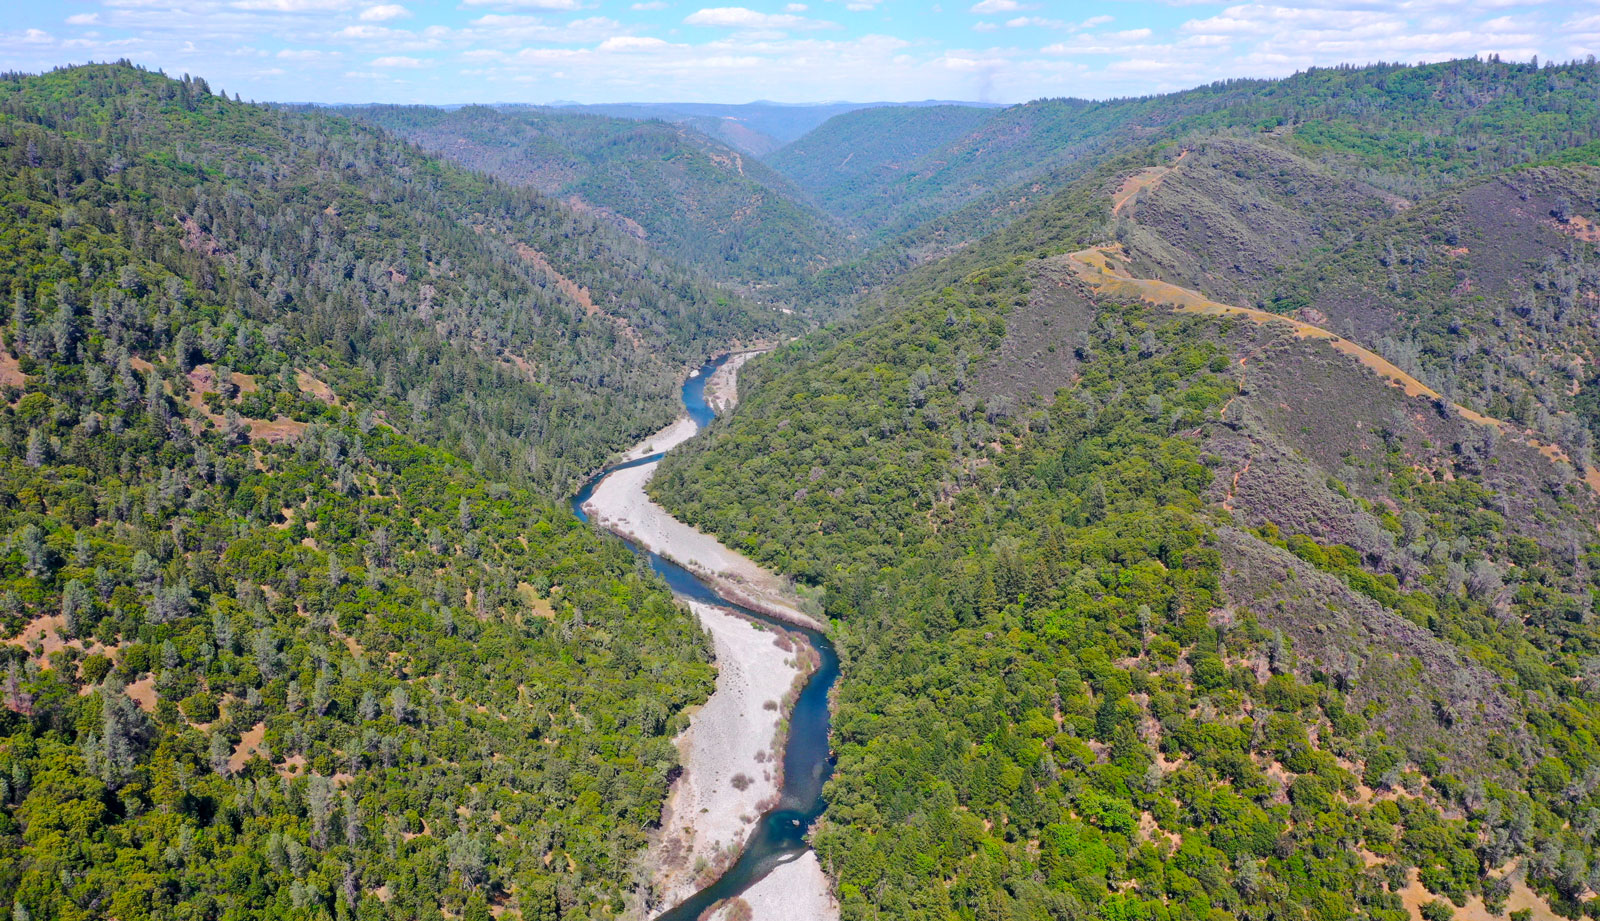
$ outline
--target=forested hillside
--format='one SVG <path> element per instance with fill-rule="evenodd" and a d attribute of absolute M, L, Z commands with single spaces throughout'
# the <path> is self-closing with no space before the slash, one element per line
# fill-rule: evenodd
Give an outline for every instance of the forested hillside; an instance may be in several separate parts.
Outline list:
<path fill-rule="evenodd" d="M 736 103 L 657 103 L 563 104 L 554 106 L 558 111 L 608 116 L 618 118 L 647 121 L 659 120 L 687 126 L 752 156 L 761 157 L 797 139 L 835 115 L 879 104 L 842 102 L 798 105 L 766 102 Z"/>
<path fill-rule="evenodd" d="M 0 375 L 0 901 L 15 918 L 488 918 L 508 910 L 530 919 L 624 917 L 643 895 L 638 861 L 677 764 L 671 740 L 713 682 L 706 640 L 661 584 L 620 543 L 599 537 L 547 498 L 640 433 L 672 417 L 680 368 L 721 344 L 776 332 L 770 313 L 726 296 L 547 198 L 462 172 L 346 119 L 245 106 L 206 87 L 117 64 L 0 81 L 0 284 L 7 307 Z"/>
<path fill-rule="evenodd" d="M 1560 438 L 1585 411 L 1583 364 L 1541 363 L 1552 347 L 1569 362 L 1582 350 L 1596 248 L 1595 67 L 1460 62 L 1429 67 L 1320 71 L 1279 82 L 1197 90 L 1212 101 L 1141 142 L 1110 148 L 1071 183 L 1044 183 L 1037 204 L 1003 231 L 912 273 L 849 323 L 796 342 L 746 368 L 740 412 L 668 459 L 651 487 L 669 510 L 776 568 L 823 587 L 844 665 L 834 725 L 839 762 L 815 842 L 850 918 L 1420 918 L 1585 915 L 1600 884 L 1600 754 L 1591 732 L 1600 711 L 1600 629 L 1594 616 L 1600 507 L 1582 438 Z M 1533 391 L 1520 409 L 1486 384 Z M 1295 325 L 1250 307 L 1297 309 Z"/>
<path fill-rule="evenodd" d="M 289 113 L 229 102 L 207 92 L 122 66 L 74 69 L 0 84 L 13 169 L 48 169 L 51 183 L 18 193 L 57 200 L 68 217 L 123 235 L 130 250 L 169 263 L 209 293 L 200 324 L 172 324 L 155 342 L 183 352 L 188 363 L 214 359 L 231 336 L 284 338 L 316 363 L 337 363 L 330 385 L 357 404 L 406 422 L 409 434 L 454 445 L 482 469 L 567 491 L 575 476 L 597 465 L 610 450 L 672 417 L 680 372 L 721 343 L 774 335 L 782 316 L 716 290 L 593 218 L 575 214 L 547 198 L 441 164 L 388 136 L 321 113 Z M 57 308 L 53 290 L 13 308 L 20 348 L 35 348 Z M 47 226 L 23 222 L 8 228 L 31 246 L 49 245 Z M 8 274 L 24 274 L 33 263 L 11 247 Z"/>
<path fill-rule="evenodd" d="M 345 109 L 344 113 L 408 139 L 459 164 L 562 199 L 580 210 L 594 211 L 681 264 L 695 265 L 714 277 L 756 289 L 783 288 L 767 295 L 781 297 L 800 281 L 845 256 L 853 247 L 843 227 L 807 203 L 790 183 L 751 156 L 725 146 L 689 128 L 658 121 L 635 121 L 551 110 L 470 106 L 452 110 L 423 107 L 372 107 Z"/>
<path fill-rule="evenodd" d="M 876 107 L 838 115 L 767 157 L 768 164 L 803 188 L 814 190 L 821 205 L 842 216 L 853 217 L 863 210 L 862 190 L 891 180 L 927 155 L 973 132 L 997 115 L 998 109 L 952 105 L 925 107 Z"/>
<path fill-rule="evenodd" d="M 1280 81 L 1232 80 L 1169 95 L 1104 101 L 1045 99 L 991 113 L 972 130 L 930 149 L 918 140 L 928 116 L 912 111 L 867 110 L 840 115 L 813 133 L 849 141 L 867 134 L 873 141 L 850 146 L 915 154 L 860 175 L 849 169 L 817 170 L 807 137 L 767 159 L 841 218 L 859 227 L 877 245 L 868 256 L 830 271 L 818 281 L 819 297 L 838 298 L 891 281 L 909 268 L 944 256 L 1016 221 L 1026 222 L 1042 201 L 1111 158 L 1223 132 L 1234 137 L 1263 136 L 1343 176 L 1410 200 L 1434 194 L 1455 182 L 1551 156 L 1591 155 L 1600 114 L 1594 69 L 1587 65 L 1533 67 L 1492 61 L 1457 61 L 1418 67 L 1387 65 L 1315 69 Z"/>

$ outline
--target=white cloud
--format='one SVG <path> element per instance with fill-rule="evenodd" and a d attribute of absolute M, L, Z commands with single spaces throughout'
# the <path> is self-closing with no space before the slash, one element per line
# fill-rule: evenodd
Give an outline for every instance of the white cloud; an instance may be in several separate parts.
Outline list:
<path fill-rule="evenodd" d="M 592 43 L 630 33 L 630 27 L 604 16 L 587 17 L 560 24 L 554 24 L 541 17 L 517 13 L 490 13 L 471 20 L 465 28 L 453 29 L 434 27 L 423 30 L 424 37 L 435 40 L 442 45 L 489 46 L 513 47 L 537 43 Z"/>
<path fill-rule="evenodd" d="M 555 11 L 575 11 L 584 9 L 591 5 L 579 0 L 463 0 L 467 6 L 489 6 L 508 9 L 525 9 Z"/>
<path fill-rule="evenodd" d="M 634 36 L 618 36 L 605 39 L 596 49 L 603 52 L 629 52 L 652 51 L 671 47 L 670 43 L 658 38 Z"/>
<path fill-rule="evenodd" d="M 967 40 L 949 39 L 920 21 L 934 3 L 888 3 L 883 0 L 540 0 L 453 0 L 430 4 L 426 26 L 422 6 L 407 0 L 75 0 L 40 4 L 41 13 L 0 31 L 0 47 L 10 49 L 13 68 L 43 70 L 65 61 L 128 57 L 172 71 L 202 72 L 210 81 L 261 99 L 452 101 L 471 98 L 705 100 L 858 98 L 864 86 L 883 98 L 1027 99 L 1043 95 L 1113 96 L 1178 90 L 1220 78 L 1285 76 L 1305 67 L 1384 60 L 1419 61 L 1497 52 L 1511 60 L 1580 58 L 1600 48 L 1600 18 L 1594 0 L 1141 0 L 1174 8 L 1205 2 L 1186 17 L 1129 22 L 1116 5 L 1090 7 L 1073 20 L 1063 0 L 964 0 L 950 10 L 971 10 Z M 898 33 L 847 39 L 840 25 L 867 24 Z M 674 25 L 651 32 L 646 12 L 666 10 Z M 847 19 L 849 10 L 875 9 L 890 16 Z M 24 8 L 23 0 L 0 0 L 0 9 Z"/>
<path fill-rule="evenodd" d="M 316 49 L 286 49 L 277 52 L 276 57 L 280 59 L 307 62 L 314 62 L 341 57 L 340 52 L 333 52 Z"/>
<path fill-rule="evenodd" d="M 970 7 L 970 12 L 977 14 L 988 14 L 1018 12 L 1033 8 L 1029 5 L 1025 5 L 1013 0 L 981 0 Z"/>
<path fill-rule="evenodd" d="M 405 30 L 374 24 L 352 24 L 324 37 L 318 36 L 320 40 L 357 45 L 361 50 L 370 52 L 379 50 L 393 52 L 428 50 L 439 48 L 450 31 L 446 29 L 443 34 L 431 27 L 420 34 Z"/>
<path fill-rule="evenodd" d="M 379 22 L 402 18 L 407 18 L 411 16 L 410 11 L 404 7 L 396 4 L 379 4 L 363 10 L 359 17 L 362 21 Z"/>
<path fill-rule="evenodd" d="M 1015 17 L 1004 24 L 1010 28 L 1034 28 L 1057 29 L 1065 28 L 1068 24 L 1063 21 L 1031 16 L 1029 17 Z"/>
<path fill-rule="evenodd" d="M 246 10 L 296 13 L 301 12 L 336 11 L 347 9 L 351 6 L 350 0 L 235 0 L 230 4 L 234 9 Z"/>
<path fill-rule="evenodd" d="M 768 14 L 741 7 L 703 8 L 685 18 L 684 22 L 689 25 L 745 29 L 814 29 L 835 27 L 834 23 L 788 14 Z"/>

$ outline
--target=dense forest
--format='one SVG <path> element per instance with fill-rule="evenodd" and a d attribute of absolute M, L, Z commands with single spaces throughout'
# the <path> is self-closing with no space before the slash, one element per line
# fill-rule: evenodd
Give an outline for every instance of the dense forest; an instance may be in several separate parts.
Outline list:
<path fill-rule="evenodd" d="M 387 135 L 326 114 L 287 112 L 231 102 L 197 82 L 182 83 L 126 67 L 81 68 L 0 83 L 10 193 L 24 216 L 40 202 L 59 210 L 66 228 L 28 219 L 7 226 L 18 242 L 3 254 L 8 278 L 29 283 L 9 296 L 18 350 L 40 355 L 59 306 L 53 284 L 38 278 L 31 250 L 59 248 L 59 237 L 75 226 L 99 228 L 205 290 L 190 323 L 166 315 L 178 307 L 167 290 L 145 286 L 104 308 L 122 326 L 148 332 L 151 346 L 181 353 L 184 365 L 215 359 L 235 340 L 246 347 L 233 370 L 282 372 L 280 365 L 252 360 L 249 346 L 269 339 L 328 367 L 336 393 L 399 421 L 417 438 L 449 444 L 480 469 L 564 492 L 612 450 L 672 418 L 678 377 L 720 345 L 772 336 L 785 326 L 782 315 L 719 290 L 595 218 L 578 215 L 541 195 L 441 164 Z M 80 269 L 120 274 L 122 265 Z M 75 310 L 93 309 L 86 292 Z"/>
<path fill-rule="evenodd" d="M 280 112 L 227 100 L 207 87 L 118 64 L 7 78 L 0 86 L 0 279 L 8 312 L 0 361 L 0 528 L 6 536 L 0 563 L 0 898 L 16 918 L 486 917 L 509 909 L 529 918 L 626 916 L 644 895 L 638 860 L 677 763 L 671 739 L 711 686 L 708 643 L 664 588 L 620 543 L 597 536 L 548 499 L 624 443 L 672 416 L 680 368 L 721 344 L 776 332 L 771 316 L 545 199 L 429 160 L 404 143 L 327 114 Z"/>
<path fill-rule="evenodd" d="M 696 131 L 721 110 L 671 112 L 672 122 L 520 108 L 336 110 L 261 106 L 123 63 L 0 78 L 0 534 L 0 907 L 15 919 L 296 918 L 637 919 L 652 902 L 648 845 L 679 764 L 673 741 L 715 685 L 713 645 L 644 561 L 558 504 L 585 476 L 676 415 L 682 376 L 712 354 L 757 343 L 776 348 L 743 368 L 738 408 L 668 457 L 649 489 L 672 514 L 799 583 L 823 605 L 840 657 L 826 811 L 810 836 L 847 919 L 1423 921 L 1600 917 L 1600 492 L 1596 306 L 1600 299 L 1600 68 L 1487 60 L 1327 69 L 1137 99 L 860 108 L 787 143 L 748 136 L 766 162 Z M 822 114 L 771 112 L 777 127 Z"/>
<path fill-rule="evenodd" d="M 1273 84 L 1229 84 L 1196 92 L 1237 101 L 1177 120 L 1147 143 L 1116 145 L 988 240 L 914 270 L 864 304 L 857 318 L 789 345 L 746 369 L 740 411 L 668 458 L 651 489 L 673 513 L 778 569 L 823 588 L 843 664 L 833 740 L 840 759 L 814 843 L 839 890 L 844 918 L 1450 918 L 1459 910 L 1517 917 L 1593 914 L 1600 879 L 1600 752 L 1591 733 L 1600 714 L 1599 505 L 1586 444 L 1587 375 L 1581 362 L 1543 361 L 1551 347 L 1582 353 L 1595 296 L 1596 67 L 1486 63 L 1316 71 Z M 1208 298 L 1271 307 L 1348 339 L 1207 308 Z M 1385 357 L 1429 381 L 1392 384 L 1368 369 Z"/>
<path fill-rule="evenodd" d="M 636 121 L 558 110 L 469 106 L 447 111 L 435 107 L 352 107 L 343 113 L 409 139 L 457 163 L 541 191 L 612 218 L 624 233 L 631 232 L 681 263 L 697 266 L 719 280 L 737 283 L 761 299 L 792 306 L 797 285 L 851 252 L 853 246 L 844 227 L 807 202 L 794 186 L 754 157 L 723 145 L 691 129 L 659 121 Z"/>

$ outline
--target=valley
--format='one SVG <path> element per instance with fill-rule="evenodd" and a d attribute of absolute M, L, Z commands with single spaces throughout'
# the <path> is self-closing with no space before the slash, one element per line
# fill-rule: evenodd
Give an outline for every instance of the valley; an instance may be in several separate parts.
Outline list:
<path fill-rule="evenodd" d="M 1578 920 L 1600 911 L 1600 474 L 1592 455 L 1600 424 L 1600 71 L 1591 59 L 1539 65 L 1491 58 L 1338 67 L 1136 97 L 969 104 L 259 105 L 122 61 L 0 77 L 0 532 L 0 908 L 29 921 L 101 918 L 840 921 Z"/>
<path fill-rule="evenodd" d="M 624 455 L 626 461 L 597 475 L 571 502 L 578 515 L 629 541 L 668 582 L 713 638 L 718 670 L 717 687 L 677 741 L 685 769 L 674 782 L 652 850 L 654 886 L 666 908 L 656 918 L 693 919 L 714 905 L 731 912 L 747 886 L 757 886 L 753 919 L 782 919 L 797 905 L 809 906 L 807 918 L 838 918 L 837 904 L 802 836 L 822 806 L 821 785 L 829 771 L 827 698 L 838 671 L 837 659 L 816 618 L 800 609 L 806 604 L 776 576 L 671 517 L 645 495 L 644 487 L 665 454 L 690 439 L 715 416 L 733 410 L 737 400 L 737 372 L 756 352 L 748 351 L 722 357 L 696 372 L 682 390 L 686 416 Z"/>

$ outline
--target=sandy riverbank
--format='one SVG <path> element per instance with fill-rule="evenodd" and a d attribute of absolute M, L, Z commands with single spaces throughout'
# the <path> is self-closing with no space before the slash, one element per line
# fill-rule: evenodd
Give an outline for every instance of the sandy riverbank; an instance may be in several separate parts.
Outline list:
<path fill-rule="evenodd" d="M 667 426 L 639 443 L 623 455 L 623 462 L 636 460 L 655 453 L 666 452 L 690 439 L 698 431 L 695 423 L 687 415 L 683 415 Z"/>
<path fill-rule="evenodd" d="M 831 895 L 829 882 L 821 867 L 815 852 L 809 850 L 794 860 L 779 866 L 744 892 L 741 896 L 724 905 L 712 916 L 711 921 L 732 921 L 737 906 L 741 901 L 751 910 L 745 917 L 752 921 L 834 921 L 840 917 L 838 904 Z"/>
<path fill-rule="evenodd" d="M 708 406 L 719 415 L 725 414 L 738 402 L 737 379 L 739 370 L 750 360 L 769 349 L 761 349 L 734 354 L 712 374 L 707 383 L 705 391 L 705 398 Z"/>
<path fill-rule="evenodd" d="M 781 779 L 781 752 L 775 751 L 784 697 L 802 671 L 795 643 L 781 634 L 722 608 L 691 601 L 689 605 L 714 640 L 718 669 L 716 691 L 691 720 L 691 725 L 676 741 L 685 769 L 670 793 L 657 845 L 656 882 L 665 910 L 706 885 L 738 856 L 757 819 L 776 799 Z"/>
<path fill-rule="evenodd" d="M 782 759 L 778 738 L 785 698 L 805 668 L 802 657 L 811 654 L 798 643 L 723 607 L 687 602 L 713 639 L 718 673 L 714 694 L 691 716 L 689 728 L 676 740 L 683 768 L 670 793 L 652 851 L 655 889 L 664 911 L 711 882 L 738 857 L 761 814 L 778 800 Z M 671 516 L 644 491 L 659 462 L 615 471 L 600 483 L 583 507 L 593 522 L 692 571 L 723 597 L 780 619 L 820 629 L 822 625 L 805 613 L 790 583 Z M 811 852 L 753 886 L 754 899 L 770 907 L 756 917 L 837 918 L 830 885 Z M 737 404 L 737 371 L 759 350 L 731 356 L 706 383 L 706 402 L 720 415 Z M 685 415 L 630 450 L 624 457 L 633 461 L 677 446 L 696 434 L 694 422 Z M 797 916 L 782 905 L 805 906 Z"/>
<path fill-rule="evenodd" d="M 754 609 L 789 622 L 820 629 L 822 624 L 801 609 L 799 600 L 787 582 L 740 554 L 724 546 L 714 538 L 675 519 L 649 498 L 644 489 L 659 464 L 652 463 L 616 471 L 597 487 L 583 509 L 597 525 L 625 537 L 697 574 L 725 597 Z"/>
<path fill-rule="evenodd" d="M 659 464 L 653 463 L 614 472 L 600 483 L 583 507 L 597 525 L 627 538 L 695 573 L 724 597 L 771 616 L 808 627 L 823 629 L 822 624 L 803 610 L 799 598 L 788 581 L 767 570 L 708 535 L 677 520 L 650 499 L 644 488 Z M 737 403 L 737 380 L 739 368 L 762 351 L 751 351 L 734 355 L 707 380 L 706 401 L 719 413 L 726 413 Z M 668 450 L 688 440 L 696 431 L 693 421 L 685 416 L 628 451 L 624 458 L 632 460 Z"/>

